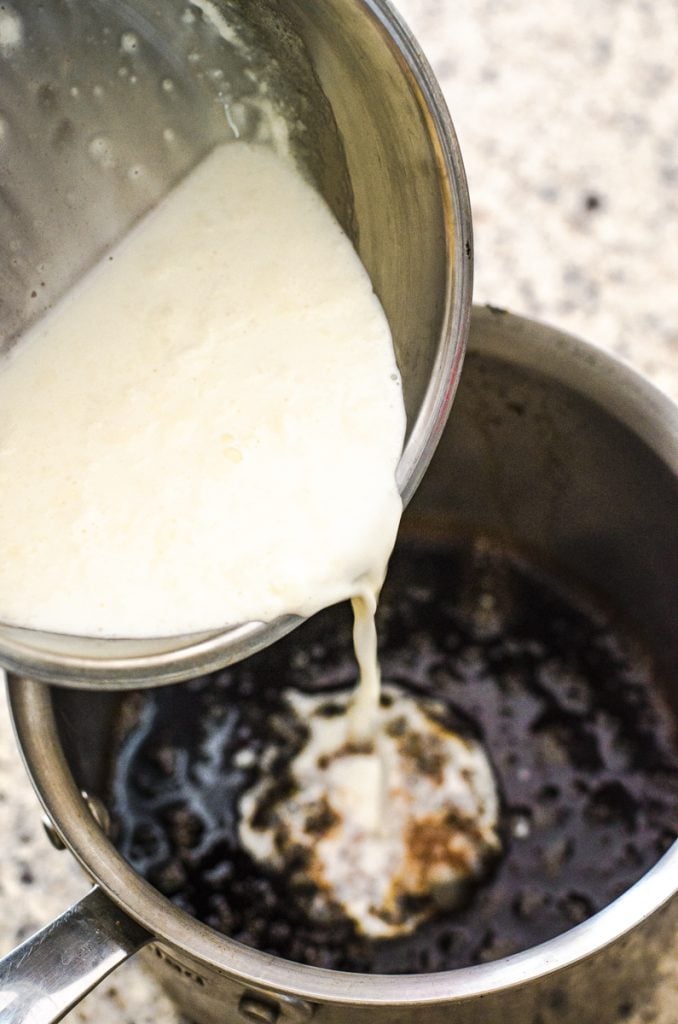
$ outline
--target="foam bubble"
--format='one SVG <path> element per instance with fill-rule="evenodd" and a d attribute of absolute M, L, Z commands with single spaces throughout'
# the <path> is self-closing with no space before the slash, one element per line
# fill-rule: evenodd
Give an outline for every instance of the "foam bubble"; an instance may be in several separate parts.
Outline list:
<path fill-rule="evenodd" d="M 109 139 L 103 136 L 97 136 L 90 141 L 88 148 L 89 156 L 100 166 L 106 170 L 115 166 L 115 161 L 113 147 Z"/>
<path fill-rule="evenodd" d="M 19 15 L 8 5 L 4 4 L 0 9 L 0 52 L 4 56 L 9 56 L 17 50 L 21 45 L 23 41 L 23 24 Z"/>
<path fill-rule="evenodd" d="M 120 48 L 121 52 L 131 55 L 138 52 L 140 45 L 138 36 L 134 32 L 128 31 L 123 33 L 120 39 Z"/>

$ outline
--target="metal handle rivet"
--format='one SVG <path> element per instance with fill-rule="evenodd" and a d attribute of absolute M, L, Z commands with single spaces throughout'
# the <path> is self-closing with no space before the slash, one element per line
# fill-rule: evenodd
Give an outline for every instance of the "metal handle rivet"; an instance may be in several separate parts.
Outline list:
<path fill-rule="evenodd" d="M 99 797 L 89 794 L 85 790 L 81 790 L 81 794 L 93 818 L 105 834 L 108 835 L 111 824 L 111 820 L 109 812 L 103 802 Z"/>
<path fill-rule="evenodd" d="M 263 1002 L 251 996 L 243 996 L 240 1001 L 239 1008 L 240 1015 L 246 1020 L 258 1024 L 276 1024 L 279 1018 L 279 1008 L 269 1003 Z"/>
<path fill-rule="evenodd" d="M 65 850 L 66 848 L 51 820 L 44 813 L 42 816 L 42 824 L 47 837 L 51 844 L 56 850 L 61 851 Z"/>

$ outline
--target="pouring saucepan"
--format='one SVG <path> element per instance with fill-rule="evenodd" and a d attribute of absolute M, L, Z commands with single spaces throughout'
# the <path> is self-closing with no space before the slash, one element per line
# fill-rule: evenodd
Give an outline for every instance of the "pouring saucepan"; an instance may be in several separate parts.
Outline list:
<path fill-rule="evenodd" d="M 123 3 L 12 0 L 12 58 L 0 62 L 0 117 L 10 125 L 3 142 L 0 217 L 0 339 L 6 348 L 31 318 L 47 308 L 97 257 L 216 143 L 237 137 L 255 131 L 259 97 L 250 95 L 253 71 L 277 95 L 292 127 L 292 146 L 358 250 L 388 316 L 401 375 L 409 428 L 397 478 L 404 502 L 410 499 L 431 457 L 447 417 L 461 369 L 471 304 L 472 254 L 470 205 L 459 147 L 441 92 L 415 40 L 386 0 L 250 0 L 226 4 L 218 0 L 127 0 Z M 302 620 L 290 615 L 268 623 L 224 624 L 223 631 L 139 640 L 72 637 L 0 625 L 0 664 L 35 679 L 72 686 L 139 687 L 174 681 L 236 661 L 273 642 Z M 249 60 L 217 30 L 224 15 L 240 26 L 254 56 Z"/>

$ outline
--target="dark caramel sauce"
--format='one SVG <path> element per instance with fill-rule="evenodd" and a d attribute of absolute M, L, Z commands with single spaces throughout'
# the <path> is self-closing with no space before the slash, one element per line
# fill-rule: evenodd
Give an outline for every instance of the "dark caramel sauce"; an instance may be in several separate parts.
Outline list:
<path fill-rule="evenodd" d="M 305 742 L 304 724 L 290 719 L 280 694 L 289 688 L 328 693 L 355 685 L 349 606 L 322 612 L 284 640 L 243 663 L 206 678 L 128 698 L 122 709 L 118 755 L 110 773 L 117 846 L 142 874 L 186 911 L 235 939 L 286 959 L 343 970 L 396 973 L 441 970 L 495 959 L 557 935 L 601 909 L 643 875 L 678 834 L 678 744 L 647 657 L 601 608 L 515 555 L 482 542 L 465 551 L 436 543 L 404 542 L 394 555 L 378 616 L 383 678 L 413 693 L 443 701 L 449 722 L 486 744 L 501 788 L 504 852 L 490 876 L 473 890 L 462 909 L 440 915 L 407 938 L 375 941 L 360 937 L 338 910 L 312 911 L 313 887 L 305 880 L 302 861 L 284 878 L 264 869 L 237 846 L 237 807 L 240 794 L 258 780 L 260 755 L 274 741 L 285 749 L 272 769 L 284 791 L 286 765 Z"/>

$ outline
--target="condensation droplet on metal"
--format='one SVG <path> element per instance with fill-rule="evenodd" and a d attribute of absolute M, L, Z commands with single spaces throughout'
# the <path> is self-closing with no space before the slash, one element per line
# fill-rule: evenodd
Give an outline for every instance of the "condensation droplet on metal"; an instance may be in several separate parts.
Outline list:
<path fill-rule="evenodd" d="M 139 49 L 139 38 L 134 32 L 128 31 L 122 34 L 120 41 L 120 48 L 123 53 L 130 54 L 135 54 Z"/>
<path fill-rule="evenodd" d="M 23 41 L 23 25 L 22 20 L 18 14 L 7 4 L 0 5 L 0 53 L 5 57 L 9 56 L 19 49 Z"/>
<path fill-rule="evenodd" d="M 97 136 L 89 142 L 88 151 L 93 160 L 102 168 L 107 169 L 114 167 L 115 163 L 113 147 L 110 141 L 103 136 Z"/>

